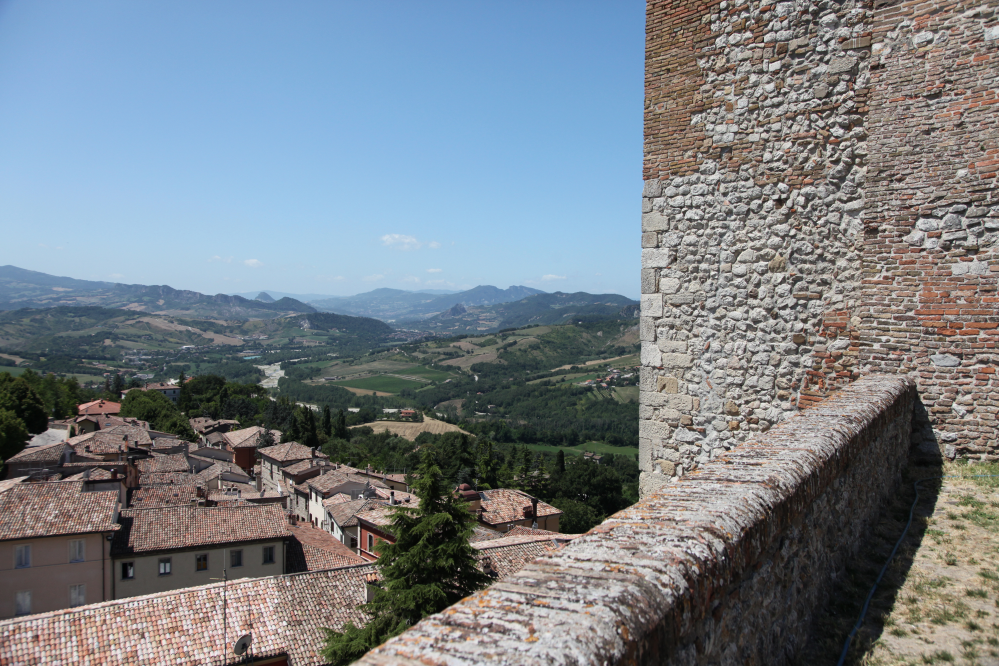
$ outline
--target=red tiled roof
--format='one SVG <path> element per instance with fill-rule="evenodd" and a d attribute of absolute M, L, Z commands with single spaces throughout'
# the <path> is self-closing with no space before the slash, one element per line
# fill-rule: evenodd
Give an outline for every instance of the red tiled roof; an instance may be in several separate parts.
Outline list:
<path fill-rule="evenodd" d="M 111 416 L 98 414 L 78 416 L 75 420 L 76 424 L 85 421 L 90 421 L 95 423 L 101 429 L 122 425 L 127 425 L 139 427 L 149 431 L 149 426 L 148 422 L 133 418 L 128 417 Z"/>
<path fill-rule="evenodd" d="M 290 536 L 283 509 L 270 505 L 252 505 L 229 507 L 174 507 L 126 510 L 121 512 L 120 521 L 123 528 L 116 535 L 111 550 L 115 556 L 158 551 L 201 547 L 273 539 L 280 539 Z"/>
<path fill-rule="evenodd" d="M 115 414 L 119 413 L 121 407 L 120 403 L 102 400 L 98 400 L 78 405 L 78 414 L 82 415 L 87 414 Z"/>
<path fill-rule="evenodd" d="M 356 513 L 381 504 L 382 500 L 361 499 L 346 502 L 338 502 L 334 503 L 329 500 L 325 501 L 323 505 L 336 523 L 341 527 L 351 527 L 357 524 Z"/>
<path fill-rule="evenodd" d="M 154 472 L 140 475 L 140 485 L 144 487 L 147 486 L 172 485 L 201 485 L 197 476 L 188 472 L 168 472 L 158 473 Z"/>
<path fill-rule="evenodd" d="M 506 489 L 496 489 L 492 490 L 480 491 L 484 498 L 481 503 L 482 511 L 480 519 L 484 522 L 491 525 L 497 525 L 525 519 L 524 508 L 532 509 L 532 497 L 518 490 Z M 553 515 L 562 515 L 560 510 L 546 503 L 539 500 L 537 509 L 538 517 Z"/>
<path fill-rule="evenodd" d="M 326 531 L 305 524 L 296 526 L 288 526 L 293 538 L 288 547 L 288 565 L 290 572 L 323 570 L 363 563 L 364 559 L 356 554 Z"/>
<path fill-rule="evenodd" d="M 155 486 L 141 487 L 132 491 L 130 502 L 130 508 L 136 509 L 169 506 L 190 506 L 193 499 L 199 499 L 197 486 L 193 485 Z"/>
<path fill-rule="evenodd" d="M 287 442 L 264 448 L 259 450 L 260 455 L 278 462 L 290 462 L 313 458 L 313 450 L 296 442 Z M 325 454 L 317 454 L 317 457 L 328 458 Z"/>
<path fill-rule="evenodd" d="M 53 464 L 58 464 L 62 456 L 63 452 L 67 447 L 66 442 L 57 442 L 57 443 L 35 447 L 30 447 L 25 449 L 8 459 L 5 463 L 18 463 L 37 462 Z"/>
<path fill-rule="evenodd" d="M 398 506 L 390 506 L 384 503 L 381 503 L 377 505 L 358 512 L 355 516 L 358 522 L 363 521 L 382 528 L 389 528 L 392 524 L 395 511 Z"/>
<path fill-rule="evenodd" d="M 232 581 L 225 584 L 227 630 L 223 634 L 223 582 L 0 621 L 0 664 L 51 664 L 55 666 L 158 664 L 218 664 L 222 645 L 230 647 L 243 634 L 252 633 L 255 660 L 287 654 L 291 666 L 311 666 L 327 663 L 320 655 L 326 636 L 324 628 L 339 630 L 348 622 L 363 623 L 366 617 L 357 609 L 365 600 L 365 578 L 376 570 L 367 564 L 333 570 Z M 244 657 L 235 656 L 227 648 L 225 664 L 244 663 Z"/>
<path fill-rule="evenodd" d="M 499 580 L 518 572 L 525 566 L 538 558 L 558 550 L 559 544 L 551 540 L 538 538 L 524 540 L 524 537 L 512 537 L 509 542 L 507 538 L 474 543 L 471 545 L 479 551 L 478 559 L 481 567 L 484 559 L 488 557 L 492 569 Z"/>
<path fill-rule="evenodd" d="M 228 432 L 223 434 L 223 440 L 232 448 L 256 448 L 259 440 L 267 430 L 259 425 Z"/>
<path fill-rule="evenodd" d="M 114 491 L 82 492 L 82 483 L 77 481 L 58 481 L 37 483 L 20 483 L 0 494 L 0 540 L 6 540 L 113 531 L 119 529 L 115 523 L 118 506 L 118 493 Z"/>
<path fill-rule="evenodd" d="M 190 472 L 190 464 L 184 454 L 174 454 L 170 455 L 154 455 L 148 458 L 140 459 L 136 461 L 136 465 L 141 473 Z"/>

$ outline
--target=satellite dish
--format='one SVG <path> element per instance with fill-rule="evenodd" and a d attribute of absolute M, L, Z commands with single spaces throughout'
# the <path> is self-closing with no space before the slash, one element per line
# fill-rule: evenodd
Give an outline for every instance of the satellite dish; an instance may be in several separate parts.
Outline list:
<path fill-rule="evenodd" d="M 244 634 L 233 644 L 233 653 L 238 656 L 243 655 L 248 649 L 252 642 L 252 638 L 251 634 Z"/>

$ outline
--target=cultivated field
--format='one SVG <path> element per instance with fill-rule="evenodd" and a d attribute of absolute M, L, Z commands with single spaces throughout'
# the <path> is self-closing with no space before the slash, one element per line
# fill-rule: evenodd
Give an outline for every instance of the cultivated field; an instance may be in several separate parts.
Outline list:
<path fill-rule="evenodd" d="M 468 434 L 457 426 L 426 417 L 422 423 L 391 422 L 375 422 L 353 427 L 370 427 L 377 433 L 388 431 L 405 438 L 414 441 L 421 432 L 427 432 L 437 435 L 449 432 L 460 432 Z"/>
<path fill-rule="evenodd" d="M 363 389 L 382 393 L 397 393 L 405 389 L 418 389 L 424 386 L 425 382 L 405 379 L 399 377 L 387 375 L 379 375 L 370 377 L 355 379 L 350 379 L 333 382 L 327 384 L 351 388 Z"/>
<path fill-rule="evenodd" d="M 636 447 L 624 447 L 612 446 L 604 442 L 589 442 L 573 447 L 559 447 L 550 445 L 530 444 L 526 445 L 529 450 L 550 453 L 557 453 L 560 449 L 567 454 L 580 455 L 587 451 L 603 454 L 627 455 L 632 456 L 637 455 L 640 450 Z"/>

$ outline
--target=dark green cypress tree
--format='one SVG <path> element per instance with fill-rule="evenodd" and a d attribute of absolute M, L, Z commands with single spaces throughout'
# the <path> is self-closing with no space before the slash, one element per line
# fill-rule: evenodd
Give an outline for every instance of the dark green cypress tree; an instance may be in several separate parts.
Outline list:
<path fill-rule="evenodd" d="M 314 413 L 312 409 L 308 407 L 304 407 L 305 416 L 304 417 L 304 440 L 302 444 L 308 447 L 315 447 L 319 445 L 319 441 L 316 422 Z"/>
<path fill-rule="evenodd" d="M 349 622 L 340 633 L 326 629 L 326 643 L 322 652 L 323 657 L 338 666 L 348 664 L 425 617 L 441 611 L 487 584 L 491 580 L 477 568 L 476 552 L 469 543 L 476 521 L 467 504 L 451 492 L 441 471 L 434 463 L 431 447 L 425 447 L 414 491 L 420 500 L 418 508 L 398 507 L 394 513 L 391 531 L 395 536 L 396 543 L 380 542 L 376 548 L 380 556 L 378 563 L 383 580 L 372 601 L 361 607 L 371 619 L 361 628 Z"/>
<path fill-rule="evenodd" d="M 346 416 L 344 410 L 340 408 L 335 420 L 333 430 L 333 436 L 339 439 L 349 439 L 348 429 L 346 423 Z"/>
<path fill-rule="evenodd" d="M 556 460 L 556 471 L 560 473 L 565 472 L 565 454 L 563 450 L 559 449 Z"/>
<path fill-rule="evenodd" d="M 322 429 L 328 438 L 332 433 L 332 416 L 329 404 L 323 406 L 322 417 Z"/>

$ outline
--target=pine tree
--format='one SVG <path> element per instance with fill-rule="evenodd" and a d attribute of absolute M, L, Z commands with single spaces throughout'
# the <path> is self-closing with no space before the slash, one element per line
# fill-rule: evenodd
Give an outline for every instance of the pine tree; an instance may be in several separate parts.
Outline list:
<path fill-rule="evenodd" d="M 310 448 L 319 446 L 319 441 L 315 417 L 312 409 L 308 407 L 304 407 L 305 416 L 304 419 L 304 435 L 302 444 Z"/>
<path fill-rule="evenodd" d="M 563 450 L 559 449 L 556 459 L 556 471 L 560 473 L 565 472 L 565 454 Z"/>
<path fill-rule="evenodd" d="M 420 500 L 418 508 L 398 507 L 394 512 L 391 530 L 396 539 L 395 543 L 381 542 L 376 548 L 380 556 L 378 563 L 384 581 L 372 601 L 361 607 L 370 619 L 362 628 L 349 622 L 340 633 L 326 629 L 327 637 L 322 656 L 337 666 L 348 664 L 383 642 L 397 635 L 426 616 L 439 612 L 487 584 L 491 580 L 477 568 L 475 550 L 468 544 L 476 521 L 464 501 L 449 491 L 442 473 L 434 462 L 431 447 L 425 447 L 414 488 Z"/>

